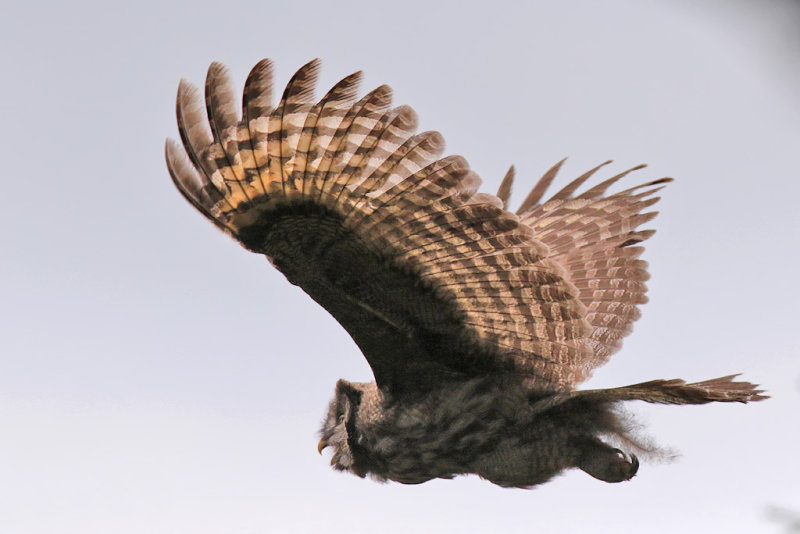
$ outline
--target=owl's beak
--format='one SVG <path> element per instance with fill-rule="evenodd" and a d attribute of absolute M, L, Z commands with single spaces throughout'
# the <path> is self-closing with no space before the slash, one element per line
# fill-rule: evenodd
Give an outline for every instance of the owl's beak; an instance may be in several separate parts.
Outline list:
<path fill-rule="evenodd" d="M 318 442 L 318 451 L 320 455 L 321 455 L 324 448 L 328 446 L 328 442 L 323 438 Z"/>

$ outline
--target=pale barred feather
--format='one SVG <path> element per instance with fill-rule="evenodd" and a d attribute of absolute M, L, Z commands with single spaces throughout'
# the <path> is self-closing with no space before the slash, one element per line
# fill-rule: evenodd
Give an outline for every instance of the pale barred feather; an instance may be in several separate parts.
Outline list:
<path fill-rule="evenodd" d="M 465 281 L 456 276 L 452 280 L 444 281 L 438 287 L 442 289 L 448 288 L 456 295 L 485 297 L 496 298 L 495 304 L 503 308 L 529 300 L 542 301 L 550 305 L 554 302 L 567 301 L 576 295 L 575 289 L 566 290 L 561 283 L 561 279 L 546 271 L 539 271 L 527 269 L 517 269 L 513 276 L 516 279 L 500 278 L 493 279 L 489 276 L 485 276 L 474 281 Z M 572 308 L 568 309 L 573 313 L 572 317 L 579 317 L 583 310 Z M 497 295 L 498 289 L 507 288 L 507 295 Z M 520 275 L 525 272 L 525 276 Z"/>
<path fill-rule="evenodd" d="M 197 190 L 203 190 L 214 199 L 212 204 L 206 206 L 206 212 L 213 217 L 228 218 L 224 213 L 234 207 L 230 203 L 225 184 L 220 180 L 219 175 L 215 176 L 216 168 L 205 156 L 208 149 L 212 144 L 211 132 L 205 116 L 204 107 L 196 88 L 184 79 L 180 81 L 176 102 L 176 112 L 179 132 L 185 149 L 185 153 L 197 172 L 192 178 L 199 179 L 201 183 Z M 175 160 L 172 168 L 179 169 L 181 165 Z M 186 173 L 178 176 L 179 180 L 186 177 Z M 187 191 L 192 187 L 186 186 Z M 214 214 L 215 210 L 220 215 Z"/>
<path fill-rule="evenodd" d="M 236 99 L 227 68 L 218 62 L 213 62 L 208 71 L 205 87 L 205 98 L 209 124 L 213 137 L 218 142 L 225 137 L 224 132 L 230 128 L 237 126 L 239 121 Z"/>
<path fill-rule="evenodd" d="M 658 201 L 658 197 L 652 197 L 668 179 L 655 180 L 611 195 L 605 195 L 609 188 L 629 173 L 645 166 L 638 166 L 618 174 L 577 195 L 577 190 L 608 161 L 572 181 L 546 201 L 542 200 L 563 162 L 562 161 L 548 171 L 538 182 L 517 212 L 525 223 L 533 229 L 535 237 L 549 247 L 549 257 L 564 267 L 572 284 L 579 290 L 579 297 L 586 309 L 586 318 L 593 330 L 589 337 L 594 352 L 592 366 L 600 365 L 621 346 L 622 339 L 632 331 L 632 324 L 640 315 L 637 305 L 647 301 L 645 281 L 649 278 L 646 262 L 637 259 L 643 249 L 629 245 L 646 240 L 653 234 L 653 230 L 637 230 L 639 226 L 654 218 L 657 212 L 642 212 Z"/>
<path fill-rule="evenodd" d="M 415 239 L 419 232 L 442 225 L 459 224 L 457 217 L 468 215 L 481 216 L 483 220 L 491 221 L 490 214 L 484 210 L 467 208 L 464 204 L 474 192 L 479 182 L 475 173 L 470 170 L 454 172 L 455 177 L 460 178 L 462 182 L 459 186 L 448 191 L 437 192 L 435 187 L 425 187 L 409 192 L 390 206 L 385 204 L 381 211 L 374 214 L 375 226 L 384 225 L 389 227 L 375 235 L 379 237 L 385 233 L 402 232 L 404 239 Z M 499 221 L 488 228 L 487 232 L 500 225 Z M 436 232 L 443 240 L 448 238 L 442 233 Z M 505 230 L 512 229 L 506 223 Z M 495 214 L 499 213 L 498 209 L 491 211 Z M 425 241 L 431 243 L 436 241 Z"/>
<path fill-rule="evenodd" d="M 531 240 L 529 232 L 519 231 L 522 226 L 508 230 L 509 225 L 493 225 L 483 239 L 474 236 L 462 237 L 454 233 L 451 239 L 440 237 L 427 240 L 418 235 L 411 242 L 419 242 L 419 246 L 409 249 L 408 253 L 414 256 L 416 264 L 425 269 L 439 269 L 454 262 L 468 261 L 480 257 L 486 258 L 484 262 L 499 250 L 518 250 L 523 248 L 532 262 L 537 262 L 546 257 L 546 248 Z M 542 269 L 548 272 L 559 272 L 550 265 L 543 265 Z M 557 279 L 562 279 L 560 272 Z M 532 268 L 526 264 L 527 269 Z"/>
<path fill-rule="evenodd" d="M 490 251 L 477 256 L 463 257 L 457 259 L 453 258 L 447 261 L 425 263 L 424 271 L 426 275 L 439 274 L 447 272 L 454 273 L 464 270 L 477 272 L 488 265 L 494 271 L 499 270 L 510 271 L 525 265 L 528 272 L 532 270 L 526 266 L 538 264 L 544 258 L 536 250 L 526 247 L 516 247 L 514 248 L 507 248 L 501 251 Z M 548 273 L 552 270 L 542 267 L 540 272 Z M 565 294 L 575 295 L 565 286 Z M 559 281 L 559 276 L 555 281 Z"/>
<path fill-rule="evenodd" d="M 390 154 L 399 148 L 406 139 L 416 128 L 416 121 L 408 119 L 417 115 L 406 106 L 392 109 L 388 109 L 381 114 L 377 109 L 372 118 L 362 118 L 360 127 L 365 129 L 371 126 L 371 130 L 361 139 L 360 134 L 353 131 L 352 125 L 347 140 L 355 146 L 346 163 L 339 173 L 336 182 L 337 186 L 331 189 L 330 194 L 336 197 L 335 203 L 339 204 L 343 194 L 350 196 L 353 190 L 360 187 L 365 190 L 371 190 L 378 177 L 373 178 L 372 174 L 379 164 L 386 160 Z"/>
<path fill-rule="evenodd" d="M 272 112 L 273 92 L 273 64 L 271 60 L 267 59 L 262 59 L 256 64 L 248 75 L 243 93 L 243 101 L 242 112 L 244 120 L 248 122 L 263 116 L 267 116 Z"/>
<path fill-rule="evenodd" d="M 311 200 L 319 202 L 323 199 L 327 199 L 330 204 L 330 195 L 325 195 L 326 183 L 330 169 L 336 156 L 340 151 L 340 146 L 358 112 L 363 108 L 365 99 L 372 96 L 368 95 L 355 103 L 356 90 L 361 77 L 360 73 L 355 73 L 339 82 L 320 102 L 322 111 L 310 141 L 311 174 L 306 177 L 304 184 L 306 190 L 306 196 Z"/>
<path fill-rule="evenodd" d="M 254 132 L 250 127 L 245 118 L 236 128 L 236 144 L 238 147 L 238 152 L 235 156 L 236 165 L 240 167 L 240 171 L 243 176 L 241 180 L 241 184 L 249 198 L 262 198 L 265 194 L 265 188 L 261 176 L 257 159 L 259 152 L 252 149 L 255 140 Z"/>
<path fill-rule="evenodd" d="M 239 155 L 245 175 L 245 182 L 255 189 L 254 196 L 266 196 L 266 178 L 262 176 L 262 169 L 266 167 L 266 163 L 267 119 L 272 110 L 272 84 L 273 66 L 271 60 L 263 59 L 256 64 L 247 77 L 243 94 L 242 115 L 243 119 L 238 131 L 238 137 Z"/>
<path fill-rule="evenodd" d="M 444 150 L 444 138 L 438 137 L 439 142 L 432 146 L 435 152 L 429 164 L 423 165 L 415 172 L 407 176 L 404 180 L 396 181 L 389 187 L 374 194 L 368 194 L 370 202 L 359 219 L 363 219 L 368 213 L 371 221 L 376 221 L 384 213 L 402 213 L 405 208 L 416 206 L 421 200 L 411 197 L 421 190 L 439 187 L 444 195 L 457 185 L 463 190 L 467 189 L 465 178 L 470 171 L 469 166 L 463 157 L 452 155 L 437 159 Z"/>
<path fill-rule="evenodd" d="M 368 226 L 371 232 L 371 239 L 380 243 L 380 248 L 391 248 L 393 241 L 386 236 L 397 231 L 398 227 L 417 216 L 422 210 L 421 199 L 413 198 L 421 188 L 432 188 L 442 181 L 454 184 L 470 171 L 465 159 L 459 156 L 449 156 L 431 163 L 427 161 L 428 157 L 434 158 L 440 156 L 444 146 L 443 140 L 439 134 L 430 139 L 429 146 L 417 145 L 417 150 L 408 153 L 416 153 L 417 159 L 421 159 L 420 163 L 415 162 L 411 165 L 421 168 L 385 189 L 381 187 L 374 197 L 367 193 L 368 201 L 362 201 L 358 210 L 353 212 L 344 223 L 350 228 L 355 229 Z M 432 241 L 424 245 L 436 245 Z M 442 189 L 443 194 L 450 189 Z M 386 180 L 390 179 L 388 174 Z"/>
<path fill-rule="evenodd" d="M 357 170 L 358 174 L 354 183 L 348 185 L 351 196 L 357 201 L 352 204 L 352 209 L 358 208 L 368 198 L 366 194 L 375 190 L 376 186 L 386 187 L 386 181 L 396 168 L 396 164 L 402 160 L 409 160 L 409 151 L 420 142 L 423 138 L 415 139 L 414 133 L 418 125 L 417 113 L 410 106 L 400 106 L 390 111 L 387 126 L 377 133 L 374 143 L 365 155 L 367 161 Z M 410 168 L 405 173 L 406 177 L 410 172 Z"/>
<path fill-rule="evenodd" d="M 403 226 L 416 220 L 425 218 L 429 214 L 447 216 L 451 210 L 461 207 L 471 197 L 476 193 L 480 183 L 479 176 L 470 170 L 465 159 L 458 157 L 448 157 L 436 163 L 428 169 L 423 169 L 415 175 L 389 189 L 372 203 L 370 212 L 369 223 L 377 231 L 373 235 L 378 238 L 386 233 L 401 233 L 408 239 L 414 239 L 412 233 L 403 231 Z M 441 233 L 442 240 L 448 236 Z M 431 240 L 418 245 L 435 242 Z"/>
<path fill-rule="evenodd" d="M 179 85 L 176 103 L 176 111 L 179 133 L 188 157 L 196 168 L 208 176 L 207 169 L 203 165 L 197 151 L 203 150 L 211 144 L 212 138 L 204 110 L 203 104 L 199 97 L 197 89 L 189 82 L 182 79 Z"/>
<path fill-rule="evenodd" d="M 320 166 L 315 185 L 319 192 L 316 201 L 331 208 L 336 208 L 340 191 L 349 183 L 350 175 L 341 174 L 362 143 L 391 104 L 391 89 L 385 85 L 379 87 L 368 94 L 351 107 L 343 119 L 330 142 L 329 149 Z"/>
<path fill-rule="evenodd" d="M 470 312 L 474 312 L 474 316 L 468 313 L 467 323 L 479 324 L 485 327 L 491 328 L 499 332 L 505 332 L 517 337 L 535 342 L 545 340 L 549 343 L 568 341 L 575 339 L 583 334 L 582 318 L 572 321 L 565 320 L 553 321 L 531 321 L 529 317 L 522 316 L 518 313 L 487 311 L 480 300 L 475 308 L 466 308 Z"/>
<path fill-rule="evenodd" d="M 387 128 L 391 128 L 391 122 L 396 115 L 394 111 L 388 108 L 391 103 L 391 91 L 386 94 L 376 94 L 375 98 L 367 101 L 361 111 L 354 119 L 342 141 L 342 147 L 337 155 L 337 160 L 328 172 L 333 174 L 334 178 L 327 181 L 329 187 L 326 192 L 331 198 L 336 206 L 345 206 L 341 201 L 343 193 L 349 199 L 352 191 L 365 181 L 367 177 L 364 173 L 375 151 L 380 152 L 379 144 L 382 134 Z M 394 147 L 396 140 L 388 136 L 387 147 Z"/>
<path fill-rule="evenodd" d="M 221 157 L 222 149 L 213 139 L 202 101 L 196 88 L 184 79 L 179 85 L 176 103 L 176 110 L 179 132 L 188 156 L 197 171 L 202 174 L 203 189 L 210 192 L 215 189 L 218 193 L 221 200 L 218 204 L 224 206 L 223 213 L 233 208 L 241 199 L 242 195 L 235 179 L 227 182 L 218 168 L 213 153 L 218 153 Z M 223 168 L 230 174 L 226 160 Z M 236 185 L 236 190 L 231 189 L 230 184 Z"/>
<path fill-rule="evenodd" d="M 486 193 L 479 192 L 470 197 L 466 202 L 469 204 L 484 204 L 491 205 L 501 210 L 506 211 L 504 206 L 504 202 L 496 196 Z"/>
<path fill-rule="evenodd" d="M 297 149 L 310 111 L 313 107 L 314 91 L 321 63 L 319 59 L 315 59 L 305 65 L 298 70 L 287 85 L 279 105 L 271 115 L 268 142 L 268 153 L 273 157 L 270 169 L 275 175 L 279 175 L 283 191 L 284 200 L 289 201 L 300 198 L 303 190 L 302 178 L 305 172 L 306 154 Z"/>
<path fill-rule="evenodd" d="M 656 202 L 657 198 L 637 202 L 635 198 L 617 197 L 609 197 L 604 199 L 588 200 L 584 199 L 556 200 L 546 207 L 526 215 L 526 219 L 539 237 L 547 235 L 547 241 L 554 255 L 562 254 L 557 249 L 565 244 L 569 246 L 568 251 L 574 252 L 589 243 L 595 243 L 611 238 L 623 236 L 627 237 L 636 227 L 655 217 L 655 213 L 637 213 Z"/>
<path fill-rule="evenodd" d="M 420 266 L 430 263 L 439 263 L 449 259 L 470 258 L 487 254 L 499 249 L 505 249 L 528 245 L 531 241 L 531 233 L 528 227 L 520 225 L 516 230 L 496 235 L 488 235 L 482 238 L 460 243 L 454 243 L 450 246 L 444 246 L 441 242 L 425 245 L 416 251 L 415 260 Z"/>
<path fill-rule="evenodd" d="M 328 152 L 329 145 L 342 120 L 355 100 L 362 75 L 361 72 L 356 72 L 344 78 L 331 88 L 316 106 L 318 109 L 312 126 L 309 121 L 304 127 L 303 136 L 308 136 L 306 171 L 303 180 L 303 197 L 308 198 L 316 183 L 316 177 L 323 158 Z"/>
<path fill-rule="evenodd" d="M 177 142 L 168 139 L 165 150 L 168 169 L 173 182 L 184 197 L 197 209 L 224 231 L 234 236 L 234 230 L 225 225 L 223 214 L 216 204 L 221 200 L 221 196 L 217 190 L 205 182 L 189 159 L 185 151 L 181 149 Z"/>
<path fill-rule="evenodd" d="M 533 315 L 551 319 L 577 319 L 582 317 L 582 312 L 571 307 L 558 307 L 554 303 L 568 301 L 575 296 L 563 290 L 559 283 L 547 284 L 531 288 L 526 286 L 514 287 L 503 296 L 497 296 L 498 290 L 503 288 L 500 284 L 494 284 L 490 281 L 481 280 L 476 283 L 467 285 L 461 283 L 442 286 L 448 289 L 450 298 L 476 302 L 481 301 L 489 310 L 502 312 L 515 308 L 527 309 L 532 308 Z M 598 305 L 598 310 L 602 311 L 607 308 Z M 547 307 L 540 304 L 547 302 Z"/>
<path fill-rule="evenodd" d="M 385 232 L 376 234 L 373 239 L 382 239 L 394 242 L 401 240 L 407 243 L 410 250 L 439 241 L 446 241 L 445 245 L 451 242 L 460 244 L 469 241 L 473 241 L 487 234 L 504 233 L 515 229 L 518 223 L 515 219 L 510 218 L 508 213 L 491 205 L 479 205 L 457 206 L 448 211 L 439 210 L 428 206 L 421 206 L 405 218 L 388 216 L 382 221 Z"/>
<path fill-rule="evenodd" d="M 221 180 L 230 192 L 232 201 L 239 202 L 248 200 L 259 194 L 259 190 L 254 190 L 249 180 L 245 180 L 245 174 L 239 148 L 239 130 L 240 124 L 233 86 L 226 68 L 221 64 L 214 61 L 208 71 L 205 86 L 205 99 L 209 125 L 213 138 L 213 142 L 204 154 L 205 157 L 215 161 L 209 165 L 215 167 L 216 180 Z"/>
<path fill-rule="evenodd" d="M 306 114 L 304 122 L 298 138 L 295 151 L 288 163 L 286 165 L 286 171 L 289 176 L 288 181 L 292 183 L 292 187 L 295 192 L 294 198 L 298 201 L 303 201 L 309 188 L 306 184 L 306 175 L 313 176 L 313 157 L 311 143 L 325 102 L 321 102 L 311 105 Z"/>
<path fill-rule="evenodd" d="M 356 200 L 352 209 L 358 209 L 365 203 L 371 202 L 375 196 L 384 192 L 386 187 L 391 187 L 420 171 L 432 158 L 431 154 L 440 154 L 443 147 L 443 141 L 439 133 L 429 131 L 413 135 L 417 125 L 416 113 L 410 108 L 406 108 L 409 112 L 398 115 L 398 120 L 408 120 L 402 126 L 406 131 L 408 136 L 384 161 L 378 162 L 374 171 L 362 182 L 352 189 L 352 195 Z M 382 184 L 383 191 L 373 189 L 378 184 Z"/>

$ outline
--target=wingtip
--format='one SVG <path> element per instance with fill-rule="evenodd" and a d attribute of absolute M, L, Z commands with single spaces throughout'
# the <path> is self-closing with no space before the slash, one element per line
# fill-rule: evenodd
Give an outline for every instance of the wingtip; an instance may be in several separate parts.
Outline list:
<path fill-rule="evenodd" d="M 215 60 L 210 63 L 208 70 L 207 76 L 213 73 L 216 74 L 227 73 L 228 69 L 226 65 L 219 61 Z"/>
<path fill-rule="evenodd" d="M 170 137 L 166 137 L 164 145 L 164 155 L 167 161 L 167 164 L 170 165 L 170 151 L 176 149 L 179 145 L 177 141 Z"/>
<path fill-rule="evenodd" d="M 363 70 L 357 70 L 347 76 L 342 80 L 346 80 L 352 83 L 356 83 L 361 81 L 363 78 L 364 74 Z"/>
<path fill-rule="evenodd" d="M 182 100 L 186 99 L 188 97 L 192 97 L 198 93 L 198 89 L 192 82 L 185 78 L 181 78 L 178 85 L 177 96 L 178 104 L 180 104 Z"/>

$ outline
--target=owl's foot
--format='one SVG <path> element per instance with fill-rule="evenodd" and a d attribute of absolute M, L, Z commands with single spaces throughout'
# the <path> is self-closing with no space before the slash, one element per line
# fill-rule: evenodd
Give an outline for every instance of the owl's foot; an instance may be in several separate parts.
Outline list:
<path fill-rule="evenodd" d="M 620 482 L 629 480 L 635 476 L 639 467 L 638 458 L 633 454 L 629 455 L 598 440 L 594 439 L 581 444 L 582 452 L 576 466 L 594 478 L 607 482 Z"/>

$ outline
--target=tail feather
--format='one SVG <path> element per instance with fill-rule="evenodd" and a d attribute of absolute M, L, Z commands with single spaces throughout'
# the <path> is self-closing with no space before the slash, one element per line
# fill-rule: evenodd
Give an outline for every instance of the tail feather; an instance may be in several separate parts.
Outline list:
<path fill-rule="evenodd" d="M 589 390 L 575 393 L 582 396 L 598 396 L 609 401 L 640 400 L 651 403 L 668 404 L 704 404 L 712 402 L 738 402 L 743 403 L 760 401 L 769 398 L 757 385 L 749 382 L 733 380 L 740 375 L 736 374 L 693 383 L 687 383 L 682 379 L 662 380 L 655 380 L 618 388 L 599 390 Z"/>
<path fill-rule="evenodd" d="M 758 385 L 742 381 L 733 381 L 740 374 L 736 374 L 689 384 L 682 379 L 656 380 L 615 388 L 587 390 L 579 390 L 542 396 L 540 392 L 534 392 L 532 409 L 539 414 L 559 406 L 570 405 L 580 410 L 586 401 L 593 403 L 601 402 L 612 403 L 636 400 L 657 404 L 684 405 L 697 405 L 715 402 L 735 402 L 744 403 L 761 401 L 769 398 Z"/>

